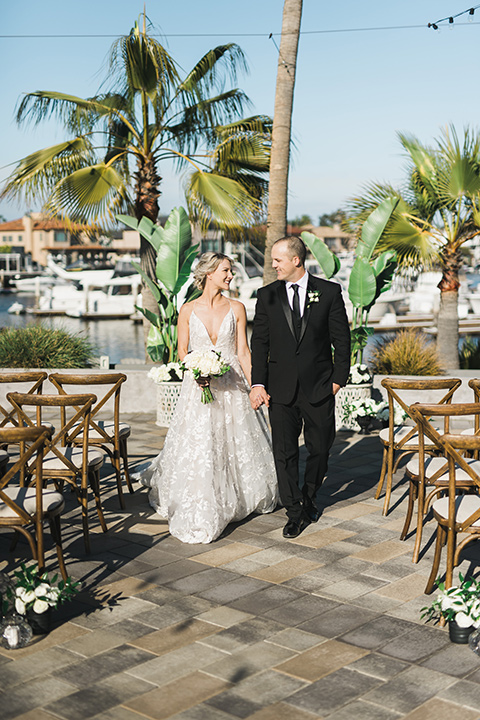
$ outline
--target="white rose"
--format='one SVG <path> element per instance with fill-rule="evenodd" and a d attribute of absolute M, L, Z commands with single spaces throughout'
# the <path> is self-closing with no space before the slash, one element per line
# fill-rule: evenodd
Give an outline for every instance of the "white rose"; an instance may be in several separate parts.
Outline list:
<path fill-rule="evenodd" d="M 466 628 L 466 627 L 470 627 L 472 624 L 472 619 L 467 614 L 463 612 L 460 612 L 456 614 L 455 619 L 459 627 Z"/>
<path fill-rule="evenodd" d="M 21 600 L 18 596 L 15 601 L 15 607 L 16 611 L 20 614 L 25 614 L 26 610 L 26 606 L 22 599 Z"/>
<path fill-rule="evenodd" d="M 22 599 L 23 599 L 24 596 L 26 592 L 25 588 L 21 587 L 17 587 L 15 590 L 15 592 L 16 596 Z"/>
<path fill-rule="evenodd" d="M 46 601 L 38 599 L 34 601 L 33 608 L 33 609 L 35 613 L 41 614 L 47 611 L 49 607 L 49 605 Z"/>
<path fill-rule="evenodd" d="M 25 592 L 22 597 L 22 600 L 27 604 L 34 601 L 36 598 L 35 592 L 33 591 L 25 591 Z"/>
<path fill-rule="evenodd" d="M 42 583 L 35 589 L 34 593 L 37 598 L 42 597 L 43 597 L 49 592 L 50 588 L 49 584 L 43 583 Z"/>

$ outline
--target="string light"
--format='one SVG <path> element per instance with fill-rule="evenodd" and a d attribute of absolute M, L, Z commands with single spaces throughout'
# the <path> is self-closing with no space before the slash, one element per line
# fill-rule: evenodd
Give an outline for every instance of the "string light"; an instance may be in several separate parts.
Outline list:
<path fill-rule="evenodd" d="M 439 30 L 439 26 L 443 23 L 448 22 L 450 28 L 453 28 L 454 21 L 455 19 L 464 15 L 468 15 L 467 22 L 473 22 L 473 18 L 476 9 L 480 8 L 480 5 L 477 5 L 470 8 L 455 15 L 445 17 L 436 21 L 432 23 L 428 23 L 428 27 L 435 30 Z"/>

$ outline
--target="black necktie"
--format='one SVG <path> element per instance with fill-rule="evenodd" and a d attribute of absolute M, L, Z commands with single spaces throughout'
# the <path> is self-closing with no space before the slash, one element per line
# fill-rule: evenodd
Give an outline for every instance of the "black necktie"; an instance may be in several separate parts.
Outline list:
<path fill-rule="evenodd" d="M 299 286 L 296 284 L 292 284 L 291 287 L 293 291 L 293 298 L 292 309 L 294 322 L 295 332 L 297 337 L 299 336 L 301 320 L 300 306 L 299 291 Z"/>

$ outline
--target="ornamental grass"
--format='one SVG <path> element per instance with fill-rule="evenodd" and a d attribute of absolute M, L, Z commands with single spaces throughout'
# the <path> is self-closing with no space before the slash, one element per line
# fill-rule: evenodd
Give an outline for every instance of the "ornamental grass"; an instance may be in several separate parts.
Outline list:
<path fill-rule="evenodd" d="M 88 339 L 72 334 L 66 330 L 50 328 L 39 325 L 32 325 L 22 328 L 15 328 L 7 327 L 0 330 L 0 367 L 9 368 L 43 368 L 47 369 L 56 368 L 67 369 L 92 367 L 95 363 L 95 348 Z"/>
<path fill-rule="evenodd" d="M 428 336 L 414 329 L 404 329 L 392 336 L 387 336 L 378 342 L 372 353 L 370 365 L 375 373 L 385 375 L 399 375 L 432 376 L 444 374 L 443 372 L 435 344 Z"/>

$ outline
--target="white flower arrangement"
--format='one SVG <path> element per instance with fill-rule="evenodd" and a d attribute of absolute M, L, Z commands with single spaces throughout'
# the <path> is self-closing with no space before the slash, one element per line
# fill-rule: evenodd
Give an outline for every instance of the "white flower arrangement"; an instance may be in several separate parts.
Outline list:
<path fill-rule="evenodd" d="M 394 403 L 394 425 L 398 426 L 403 424 L 408 417 L 408 414 L 397 404 L 399 403 Z M 376 415 L 377 419 L 384 422 L 388 422 L 389 418 L 389 405 L 387 401 L 383 401 L 380 405 Z"/>
<path fill-rule="evenodd" d="M 184 371 L 190 371 L 196 380 L 204 379 L 206 383 L 202 385 L 202 396 L 201 401 L 205 404 L 212 402 L 214 398 L 209 385 L 210 377 L 220 377 L 230 370 L 230 366 L 224 362 L 220 352 L 213 350 L 205 351 L 192 351 L 186 355 L 181 366 Z"/>
<path fill-rule="evenodd" d="M 47 573 L 38 574 L 38 567 L 36 563 L 28 568 L 23 562 L 20 569 L 14 573 L 13 589 L 9 589 L 8 593 L 14 604 L 16 612 L 24 616 L 30 608 L 38 614 L 43 614 L 50 607 L 56 607 L 61 603 L 71 599 L 77 593 L 80 583 L 74 582 L 68 577 L 66 581 L 61 580 L 57 583 L 58 574 L 50 580 Z"/>
<path fill-rule="evenodd" d="M 362 363 L 357 363 L 352 365 L 350 369 L 350 374 L 348 380 L 348 384 L 354 384 L 356 385 L 370 383 L 372 380 L 372 376 L 369 370 L 367 365 Z"/>
<path fill-rule="evenodd" d="M 346 403 L 343 407 L 343 419 L 346 420 L 349 416 L 358 417 L 376 417 L 379 407 L 382 403 L 377 402 L 370 398 L 361 398 L 350 403 Z"/>
<path fill-rule="evenodd" d="M 182 367 L 180 363 L 176 362 L 170 362 L 170 363 L 152 367 L 148 374 L 148 378 L 152 379 L 157 384 L 165 382 L 178 382 L 182 380 Z"/>
<path fill-rule="evenodd" d="M 460 585 L 445 589 L 445 584 L 438 581 L 435 581 L 440 592 L 431 605 L 423 608 L 421 617 L 427 617 L 427 622 L 433 619 L 437 621 L 442 617 L 449 621 L 456 621 L 460 627 L 465 628 L 473 626 L 476 628 L 480 627 L 480 584 L 473 578 L 466 579 L 460 574 Z"/>

